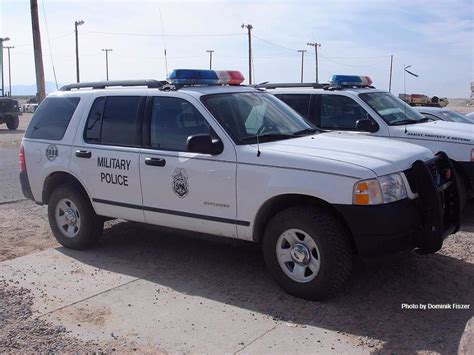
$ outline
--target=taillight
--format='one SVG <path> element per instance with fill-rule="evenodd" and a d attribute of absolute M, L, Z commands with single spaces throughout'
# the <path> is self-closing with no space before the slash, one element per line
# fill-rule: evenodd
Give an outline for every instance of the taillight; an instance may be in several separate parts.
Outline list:
<path fill-rule="evenodd" d="M 20 171 L 22 172 L 26 171 L 26 161 L 25 159 L 24 148 L 22 144 L 20 148 L 19 159 L 19 163 Z"/>

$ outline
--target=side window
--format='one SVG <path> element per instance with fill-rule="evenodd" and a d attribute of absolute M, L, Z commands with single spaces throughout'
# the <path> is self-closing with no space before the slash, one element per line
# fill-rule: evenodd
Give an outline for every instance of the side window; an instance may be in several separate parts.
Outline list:
<path fill-rule="evenodd" d="M 352 99 L 348 97 L 340 95 L 321 95 L 320 98 L 321 105 L 320 120 L 319 128 L 328 129 L 341 129 L 352 130 L 356 129 L 356 121 L 369 118 L 367 112 L 356 102 Z"/>
<path fill-rule="evenodd" d="M 184 99 L 173 97 L 154 97 L 150 129 L 150 143 L 152 148 L 175 151 L 186 151 L 186 142 L 188 137 L 192 135 L 210 133 L 210 127 L 205 119 L 195 107 Z"/>
<path fill-rule="evenodd" d="M 427 113 L 422 113 L 422 115 L 429 119 L 436 121 L 440 120 L 440 118 L 434 115 Z"/>
<path fill-rule="evenodd" d="M 86 142 L 95 143 L 100 143 L 102 123 L 103 112 L 105 103 L 105 97 L 100 97 L 95 100 L 92 106 L 91 110 L 89 114 L 85 131 L 84 138 Z"/>
<path fill-rule="evenodd" d="M 277 96 L 277 97 L 283 101 L 297 112 L 304 118 L 308 121 L 310 119 L 309 115 L 310 107 L 310 94 L 282 94 Z"/>
<path fill-rule="evenodd" d="M 84 134 L 84 138 L 86 142 L 110 145 L 131 146 L 137 146 L 137 121 L 141 97 L 137 96 L 111 96 L 107 97 L 101 97 L 96 99 L 93 104 L 89 114 Z"/>
<path fill-rule="evenodd" d="M 51 97 L 45 99 L 43 103 L 39 106 L 32 119 L 25 134 L 26 138 L 40 139 L 53 140 L 58 141 L 62 139 L 65 133 L 71 119 L 79 103 L 80 99 L 79 97 Z"/>

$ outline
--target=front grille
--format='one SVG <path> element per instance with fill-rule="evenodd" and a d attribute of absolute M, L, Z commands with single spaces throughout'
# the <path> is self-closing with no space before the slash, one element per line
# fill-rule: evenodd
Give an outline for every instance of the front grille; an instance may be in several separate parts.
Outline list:
<path fill-rule="evenodd" d="M 440 158 L 436 157 L 426 162 L 426 164 L 435 182 L 437 187 L 441 186 L 447 181 L 443 178 L 441 173 L 446 167 L 441 166 L 442 162 Z M 406 169 L 404 172 L 409 184 L 411 189 L 413 193 L 418 193 L 417 180 L 413 168 Z"/>

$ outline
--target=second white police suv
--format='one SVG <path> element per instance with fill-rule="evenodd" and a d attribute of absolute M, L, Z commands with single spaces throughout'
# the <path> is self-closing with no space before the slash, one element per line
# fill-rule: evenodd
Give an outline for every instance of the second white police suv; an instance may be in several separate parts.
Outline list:
<path fill-rule="evenodd" d="M 67 248 L 81 249 L 91 246 L 101 236 L 105 219 L 117 218 L 247 240 L 261 243 L 266 264 L 277 283 L 288 292 L 304 298 L 322 300 L 331 296 L 344 285 L 350 275 L 354 254 L 366 257 L 416 249 L 421 253 L 433 253 L 440 249 L 445 238 L 459 229 L 460 202 L 457 178 L 450 161 L 443 152 L 435 156 L 430 150 L 416 145 L 379 138 L 316 130 L 279 99 L 259 89 L 239 85 L 245 79 L 236 71 L 174 70 L 166 82 L 150 81 L 107 82 L 72 84 L 48 96 L 37 110 L 23 138 L 20 156 L 20 179 L 25 196 L 47 206 L 50 226 L 58 241 Z"/>
<path fill-rule="evenodd" d="M 426 147 L 435 153 L 442 151 L 446 153 L 452 161 L 459 177 L 462 203 L 464 206 L 468 197 L 474 197 L 474 126 L 464 123 L 439 121 L 434 121 L 418 112 L 391 93 L 375 89 L 372 85 L 372 80 L 366 76 L 342 75 L 333 75 L 327 84 L 264 84 L 263 86 L 298 112 L 313 125 L 323 130 L 344 131 L 353 134 L 367 134 L 411 143 Z"/>

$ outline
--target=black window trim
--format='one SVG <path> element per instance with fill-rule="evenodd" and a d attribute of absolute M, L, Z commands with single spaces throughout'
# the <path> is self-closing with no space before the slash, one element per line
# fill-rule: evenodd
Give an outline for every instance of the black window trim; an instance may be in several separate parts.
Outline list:
<path fill-rule="evenodd" d="M 170 97 L 180 99 L 186 102 L 194 108 L 204 119 L 208 125 L 210 129 L 210 133 L 211 137 L 219 139 L 224 145 L 225 150 L 225 143 L 218 135 L 212 127 L 205 115 L 201 113 L 193 103 L 183 97 L 163 95 L 153 95 L 147 97 L 146 100 L 145 113 L 143 118 L 142 133 L 141 147 L 144 149 L 148 149 L 156 151 L 162 151 L 180 153 L 190 153 L 187 151 L 176 150 L 159 148 L 151 146 L 151 122 L 153 111 L 153 102 L 155 98 L 165 98 Z"/>
<path fill-rule="evenodd" d="M 87 115 L 83 131 L 83 140 L 85 144 L 90 145 L 112 146 L 123 147 L 137 148 L 141 148 L 142 136 L 142 129 L 144 117 L 145 105 L 147 97 L 142 95 L 102 95 L 96 97 L 90 106 Z M 97 100 L 104 98 L 105 101 L 102 110 L 101 127 L 100 132 L 100 136 L 102 139 L 102 132 L 103 116 L 107 102 L 108 97 L 139 97 L 140 99 L 138 104 L 138 108 L 136 120 L 136 135 L 134 140 L 135 144 L 134 145 L 111 143 L 102 143 L 102 141 L 97 142 L 88 140 L 86 137 L 86 133 L 90 114 L 92 108 Z"/>

